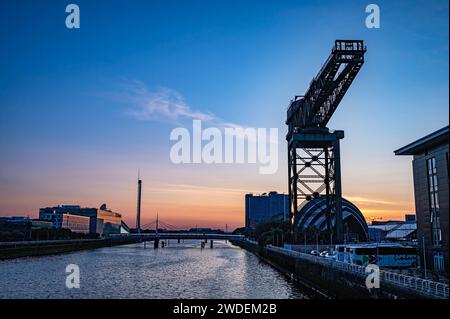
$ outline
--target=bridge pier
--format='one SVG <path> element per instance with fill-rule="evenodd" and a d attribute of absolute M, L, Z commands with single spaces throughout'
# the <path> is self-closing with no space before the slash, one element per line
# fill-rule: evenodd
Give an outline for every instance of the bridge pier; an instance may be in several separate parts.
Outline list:
<path fill-rule="evenodd" d="M 210 247 L 212 250 L 213 246 L 213 240 L 210 240 Z"/>
<path fill-rule="evenodd" d="M 155 249 L 159 248 L 159 239 L 155 239 L 154 242 L 154 247 Z"/>

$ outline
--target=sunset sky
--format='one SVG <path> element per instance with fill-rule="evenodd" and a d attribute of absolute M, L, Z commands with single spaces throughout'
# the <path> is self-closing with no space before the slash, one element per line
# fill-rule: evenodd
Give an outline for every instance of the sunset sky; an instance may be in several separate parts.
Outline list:
<path fill-rule="evenodd" d="M 143 224 L 155 219 L 157 212 L 161 220 L 180 226 L 238 227 L 244 225 L 244 193 L 287 192 L 286 108 L 292 96 L 304 94 L 310 82 L 328 56 L 335 39 L 363 39 L 367 46 L 366 61 L 329 124 L 330 129 L 345 129 L 345 139 L 341 142 L 343 195 L 357 205 L 367 218 L 400 219 L 407 213 L 414 213 L 411 157 L 395 157 L 392 151 L 448 124 L 449 33 L 448 1 L 376 1 L 381 10 L 381 29 L 366 29 L 365 22 L 367 1 L 117 1 L 73 0 L 81 9 L 81 28 L 70 30 L 65 27 L 67 1 L 0 1 L 0 216 L 19 215 L 37 217 L 39 207 L 67 204 L 97 207 L 106 202 L 111 210 L 120 212 L 129 226 L 135 226 L 137 173 L 139 167 L 143 184 Z M 174 143 L 168 136 L 176 126 L 191 129 L 193 119 L 202 119 L 204 127 L 236 126 L 262 128 L 278 128 L 278 171 L 272 175 L 259 175 L 257 164 L 173 164 L 168 154 Z"/>

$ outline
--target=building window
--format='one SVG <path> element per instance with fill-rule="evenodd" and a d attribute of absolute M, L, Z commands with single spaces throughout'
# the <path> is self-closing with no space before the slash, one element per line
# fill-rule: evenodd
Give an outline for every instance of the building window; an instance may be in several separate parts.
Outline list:
<path fill-rule="evenodd" d="M 444 257 L 442 253 L 436 253 L 433 255 L 434 265 L 434 270 L 438 272 L 440 272 L 444 271 Z"/>
<path fill-rule="evenodd" d="M 430 220 L 432 228 L 432 241 L 435 246 L 441 245 L 442 236 L 440 222 L 440 213 L 438 191 L 438 187 L 436 165 L 436 161 L 434 157 L 427 159 L 427 170 L 428 184 L 428 188 L 430 207 Z"/>
<path fill-rule="evenodd" d="M 447 173 L 448 180 L 447 181 L 450 179 L 449 162 L 449 152 L 447 152 L 446 155 Z"/>

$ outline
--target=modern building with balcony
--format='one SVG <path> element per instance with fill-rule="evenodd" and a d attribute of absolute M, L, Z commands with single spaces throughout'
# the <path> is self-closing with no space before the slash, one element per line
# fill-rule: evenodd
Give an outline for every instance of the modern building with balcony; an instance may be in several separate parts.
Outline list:
<path fill-rule="evenodd" d="M 97 233 L 101 235 L 110 234 L 119 234 L 121 231 L 121 214 L 108 210 L 105 203 L 99 208 L 83 208 L 77 205 L 62 205 L 54 207 L 41 208 L 39 212 L 39 218 L 42 220 L 47 220 L 53 222 L 54 227 L 59 228 L 68 228 L 72 227 L 84 233 L 85 231 L 87 220 L 88 226 L 88 233 Z"/>
<path fill-rule="evenodd" d="M 86 234 L 90 233 L 90 218 L 85 216 L 81 216 L 73 214 L 67 213 L 63 213 L 62 215 L 61 224 L 60 228 L 69 229 L 73 232 Z"/>
<path fill-rule="evenodd" d="M 449 263 L 448 248 L 449 235 L 448 231 L 449 221 L 449 125 L 443 128 L 417 140 L 395 151 L 395 155 L 409 155 L 413 156 L 413 171 L 415 202 L 417 225 L 417 236 L 419 247 L 421 251 L 422 263 L 424 265 L 423 256 L 426 256 L 425 261 L 428 268 L 433 270 L 438 273 L 448 272 Z"/>

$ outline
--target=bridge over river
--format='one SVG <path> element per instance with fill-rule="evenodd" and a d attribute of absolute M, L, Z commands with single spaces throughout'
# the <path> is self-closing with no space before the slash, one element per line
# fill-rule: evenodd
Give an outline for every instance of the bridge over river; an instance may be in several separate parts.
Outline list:
<path fill-rule="evenodd" d="M 109 236 L 111 239 L 115 239 L 128 240 L 139 242 L 153 241 L 155 248 L 159 247 L 159 241 L 162 240 L 191 240 L 210 241 L 211 249 L 213 246 L 213 240 L 219 240 L 240 241 L 246 238 L 242 235 L 238 235 L 218 233 L 191 233 L 187 232 L 173 233 L 163 233 L 156 232 L 152 233 L 126 234 L 113 234 Z"/>

